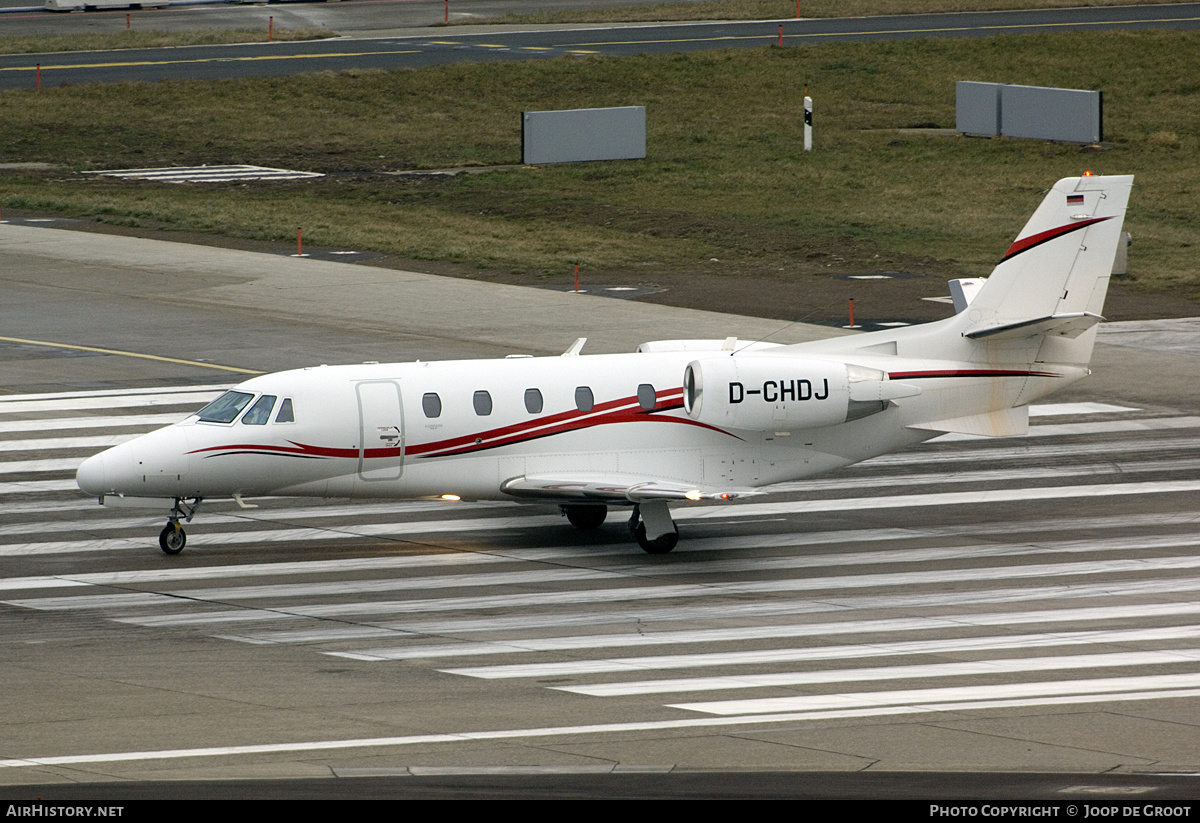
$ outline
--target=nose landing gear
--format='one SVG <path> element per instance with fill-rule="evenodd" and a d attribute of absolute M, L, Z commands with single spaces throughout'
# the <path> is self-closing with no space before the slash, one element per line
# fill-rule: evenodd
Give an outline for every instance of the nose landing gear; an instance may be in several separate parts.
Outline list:
<path fill-rule="evenodd" d="M 159 536 L 159 544 L 161 549 L 165 554 L 172 555 L 177 555 L 182 551 L 186 543 L 186 533 L 178 522 L 169 522 L 162 531 Z"/>
<path fill-rule="evenodd" d="M 186 544 L 186 534 L 180 523 L 181 518 L 186 522 L 190 522 L 197 510 L 202 498 L 194 498 L 189 506 L 182 498 L 175 498 L 172 511 L 168 518 L 168 522 L 159 536 L 159 547 L 167 555 L 177 555 L 182 552 Z"/>

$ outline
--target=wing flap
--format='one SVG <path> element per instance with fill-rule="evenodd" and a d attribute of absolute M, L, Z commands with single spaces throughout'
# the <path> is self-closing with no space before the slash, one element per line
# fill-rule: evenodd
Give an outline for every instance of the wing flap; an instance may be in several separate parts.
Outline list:
<path fill-rule="evenodd" d="M 595 475 L 581 474 L 573 476 L 530 475 L 511 478 L 501 483 L 501 492 L 517 498 L 555 502 L 601 502 L 618 504 L 637 503 L 655 500 L 708 500 L 725 501 L 753 494 L 753 490 L 741 488 L 709 488 L 668 481 L 652 480 L 620 475 Z"/>

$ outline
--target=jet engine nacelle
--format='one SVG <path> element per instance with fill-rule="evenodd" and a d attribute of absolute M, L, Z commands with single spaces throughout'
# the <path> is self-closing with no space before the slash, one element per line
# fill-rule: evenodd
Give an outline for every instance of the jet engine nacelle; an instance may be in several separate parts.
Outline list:
<path fill-rule="evenodd" d="M 689 418 L 716 427 L 761 431 L 808 429 L 840 424 L 884 411 L 892 400 L 919 395 L 917 387 L 890 381 L 882 370 L 847 363 L 811 358 L 765 356 L 761 357 L 724 357 L 693 361 L 684 371 L 684 406 Z"/>
<path fill-rule="evenodd" d="M 693 420 L 718 427 L 751 430 L 797 429 L 815 428 L 843 423 L 847 420 L 850 401 L 849 383 L 846 366 L 840 363 L 807 358 L 765 356 L 761 357 L 724 357 L 694 361 L 686 367 L 684 378 L 684 400 L 686 412 Z"/>

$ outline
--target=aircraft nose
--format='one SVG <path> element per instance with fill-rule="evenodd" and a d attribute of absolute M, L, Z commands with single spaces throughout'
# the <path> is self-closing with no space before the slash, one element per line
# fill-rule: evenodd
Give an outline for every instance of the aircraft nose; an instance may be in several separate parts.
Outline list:
<path fill-rule="evenodd" d="M 81 490 L 89 494 L 98 495 L 113 493 L 127 494 L 133 492 L 138 480 L 133 452 L 133 441 L 120 444 L 87 459 L 80 465 L 76 475 L 77 483 Z"/>
<path fill-rule="evenodd" d="M 140 436 L 115 446 L 84 461 L 77 471 L 77 482 L 81 490 L 89 494 L 100 495 L 114 494 L 140 496 L 177 496 L 179 481 L 188 474 L 189 462 L 186 434 L 177 427 L 172 426 Z"/>
<path fill-rule="evenodd" d="M 88 458 L 82 463 L 77 471 L 77 483 L 80 489 L 88 494 L 99 495 L 106 491 L 105 452 Z"/>

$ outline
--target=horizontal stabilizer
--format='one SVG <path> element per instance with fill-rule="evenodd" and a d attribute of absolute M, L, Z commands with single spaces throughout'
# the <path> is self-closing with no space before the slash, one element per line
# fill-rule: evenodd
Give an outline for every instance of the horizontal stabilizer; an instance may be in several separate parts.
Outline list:
<path fill-rule="evenodd" d="M 1040 335 L 1057 335 L 1073 339 L 1103 320 L 1101 316 L 1088 312 L 1059 314 L 981 329 L 966 333 L 966 337 L 972 339 L 1003 340 L 1023 339 Z"/>
<path fill-rule="evenodd" d="M 638 503 L 653 500 L 729 500 L 755 493 L 747 489 L 706 489 L 679 483 L 640 480 L 635 478 L 618 476 L 578 475 L 572 477 L 539 475 L 514 477 L 501 484 L 501 490 L 506 494 L 519 498 L 566 502 L 590 501 L 617 503 Z"/>
<path fill-rule="evenodd" d="M 1020 406 L 1015 408 L 1003 409 L 976 415 L 923 423 L 911 424 L 909 428 L 941 432 L 993 437 L 1024 435 L 1028 433 L 1028 406 Z"/>

